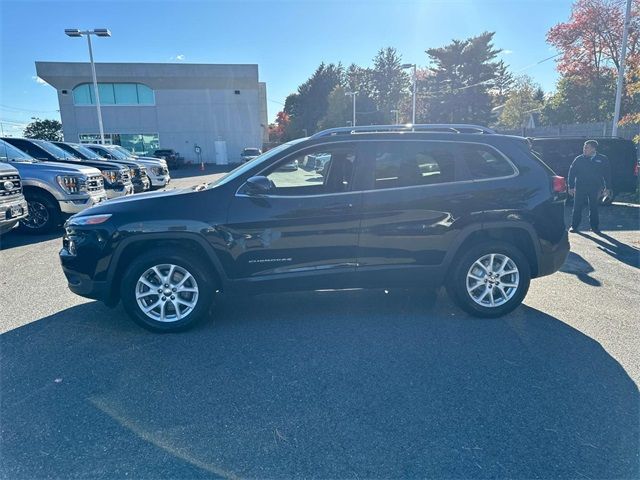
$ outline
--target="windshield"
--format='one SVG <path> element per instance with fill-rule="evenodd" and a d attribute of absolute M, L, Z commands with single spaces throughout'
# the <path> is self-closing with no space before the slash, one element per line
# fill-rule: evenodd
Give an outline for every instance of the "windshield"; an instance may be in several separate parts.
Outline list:
<path fill-rule="evenodd" d="M 257 149 L 244 149 L 243 154 L 246 155 L 256 155 L 254 156 L 260 155 L 260 151 Z"/>
<path fill-rule="evenodd" d="M 122 160 L 128 160 L 129 156 L 114 148 L 103 147 L 117 159 Z"/>
<path fill-rule="evenodd" d="M 5 162 L 10 162 L 14 161 L 21 162 L 35 162 L 36 160 L 29 155 L 3 140 L 0 140 L 0 161 Z"/>
<path fill-rule="evenodd" d="M 46 141 L 38 140 L 30 140 L 35 144 L 44 150 L 51 155 L 59 159 L 78 159 L 70 153 L 51 143 Z"/>
<path fill-rule="evenodd" d="M 125 148 L 121 146 L 117 145 L 114 145 L 110 147 L 111 150 L 115 150 L 119 152 L 128 157 L 135 157 L 136 155 Z"/>
<path fill-rule="evenodd" d="M 70 144 L 71 147 L 78 152 L 86 157 L 86 158 L 94 160 L 103 160 L 105 159 L 92 150 L 88 148 L 83 145 L 77 144 Z"/>
<path fill-rule="evenodd" d="M 223 176 L 213 182 L 206 184 L 204 188 L 211 188 L 215 186 L 221 185 L 242 175 L 260 163 L 266 161 L 282 151 L 293 145 L 297 144 L 307 139 L 305 138 L 300 138 L 280 145 L 260 155 L 250 162 L 242 164 Z"/>

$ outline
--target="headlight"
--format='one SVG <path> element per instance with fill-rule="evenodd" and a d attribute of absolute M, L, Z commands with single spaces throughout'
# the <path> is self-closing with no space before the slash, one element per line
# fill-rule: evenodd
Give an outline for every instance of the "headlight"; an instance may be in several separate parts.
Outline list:
<path fill-rule="evenodd" d="M 118 171 L 116 170 L 107 170 L 101 172 L 104 179 L 107 183 L 116 183 L 118 179 Z"/>
<path fill-rule="evenodd" d="M 69 219 L 67 225 L 79 226 L 90 225 L 94 225 L 101 224 L 105 222 L 110 218 L 111 218 L 112 214 L 100 214 L 102 215 L 97 215 L 79 216 L 81 217 L 74 216 Z"/>
<path fill-rule="evenodd" d="M 57 176 L 56 178 L 58 183 L 63 190 L 69 194 L 77 194 L 87 192 L 86 177 L 82 176 Z"/>

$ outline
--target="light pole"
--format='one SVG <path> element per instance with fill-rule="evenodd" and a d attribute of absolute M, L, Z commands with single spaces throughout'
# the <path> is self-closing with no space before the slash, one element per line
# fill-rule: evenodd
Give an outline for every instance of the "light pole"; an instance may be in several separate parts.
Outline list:
<path fill-rule="evenodd" d="M 351 92 L 345 92 L 346 97 L 347 96 L 352 96 L 353 100 L 353 107 L 352 126 L 355 127 L 356 125 L 356 97 L 358 93 L 359 92 L 353 91 Z"/>
<path fill-rule="evenodd" d="M 631 0 L 627 0 L 624 22 L 622 42 L 618 74 L 613 123 L 612 128 L 612 137 L 616 137 L 617 133 L 620 112 L 622 91 L 624 78 L 626 50 L 627 48 L 628 34 L 630 22 Z"/>
<path fill-rule="evenodd" d="M 96 73 L 92 50 L 91 35 L 95 35 L 99 37 L 110 37 L 111 33 L 109 29 L 103 28 L 97 28 L 92 30 L 65 29 L 65 34 L 70 37 L 78 37 L 85 36 L 87 37 L 90 61 L 94 91 L 96 105 L 101 143 L 105 145 L 105 141 L 100 102 Z"/>
<path fill-rule="evenodd" d="M 413 68 L 413 74 L 412 109 L 412 124 L 415 125 L 416 121 L 416 95 L 417 73 L 417 64 L 404 64 L 400 67 L 404 69 Z"/>
<path fill-rule="evenodd" d="M 395 124 L 398 125 L 399 123 L 399 111 L 398 109 L 394 109 L 390 111 L 390 113 L 395 114 Z"/>

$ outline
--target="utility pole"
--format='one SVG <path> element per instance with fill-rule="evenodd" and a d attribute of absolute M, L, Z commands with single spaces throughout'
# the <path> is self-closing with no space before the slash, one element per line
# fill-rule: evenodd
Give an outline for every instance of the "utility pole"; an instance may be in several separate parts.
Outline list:
<path fill-rule="evenodd" d="M 417 74 L 417 64 L 404 64 L 400 67 L 404 69 L 409 68 L 413 68 L 412 104 L 412 124 L 415 125 L 416 119 L 416 96 Z"/>
<path fill-rule="evenodd" d="M 627 0 L 626 7 L 621 50 L 618 73 L 615 103 L 612 131 L 612 137 L 617 136 L 618 124 L 620 115 L 622 91 L 623 87 L 625 67 L 625 61 L 630 21 L 631 5 L 631 0 Z"/>

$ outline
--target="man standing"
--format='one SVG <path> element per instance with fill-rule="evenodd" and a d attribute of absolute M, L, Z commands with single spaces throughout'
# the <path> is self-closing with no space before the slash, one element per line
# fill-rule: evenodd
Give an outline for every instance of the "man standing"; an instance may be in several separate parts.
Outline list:
<path fill-rule="evenodd" d="M 599 233 L 599 223 L 598 206 L 601 198 L 610 195 L 611 177 L 610 165 L 607 157 L 597 153 L 598 142 L 594 140 L 589 140 L 584 143 L 583 154 L 575 158 L 569 170 L 569 194 L 574 196 L 574 203 L 571 228 L 570 232 L 577 232 L 580 226 L 583 207 L 587 201 L 589 205 L 589 216 L 592 232 Z"/>

